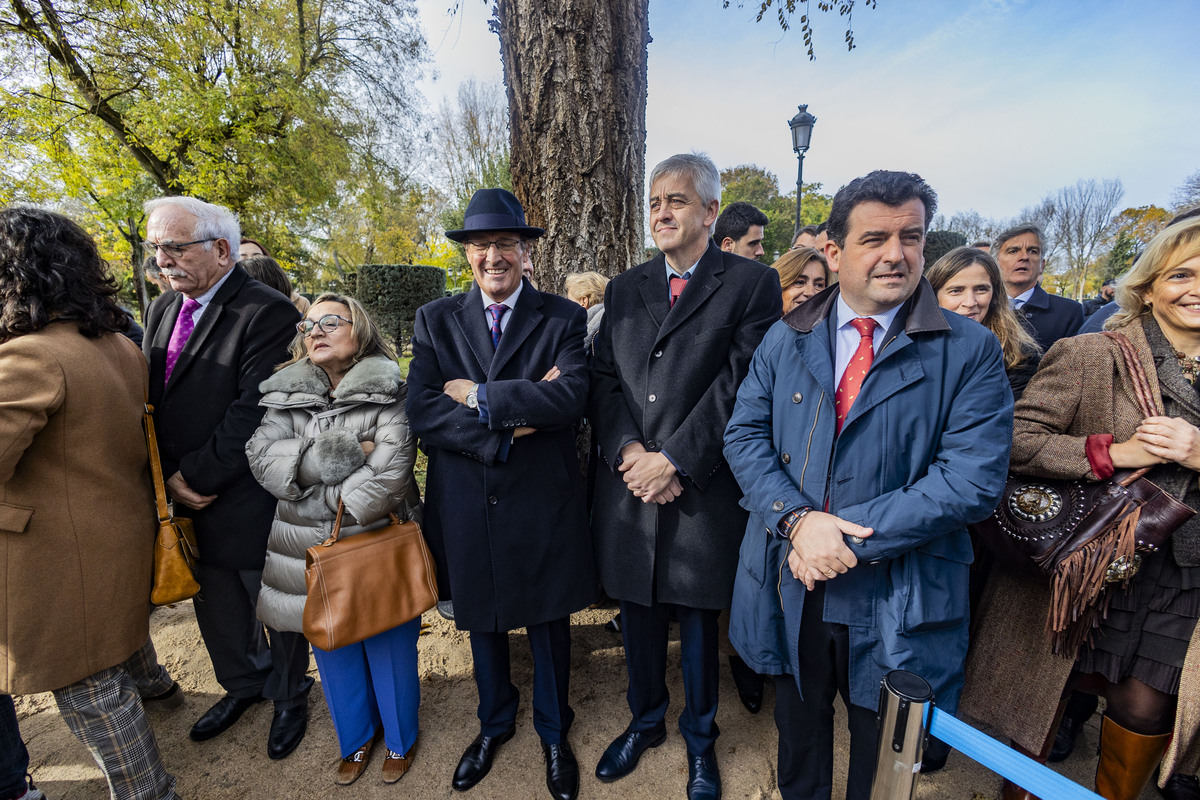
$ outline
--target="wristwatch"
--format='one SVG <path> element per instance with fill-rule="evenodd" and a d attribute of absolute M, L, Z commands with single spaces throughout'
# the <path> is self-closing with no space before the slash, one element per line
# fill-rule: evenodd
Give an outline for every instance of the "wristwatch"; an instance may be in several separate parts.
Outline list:
<path fill-rule="evenodd" d="M 466 406 L 473 410 L 478 410 L 478 384 L 474 384 L 466 396 Z"/>

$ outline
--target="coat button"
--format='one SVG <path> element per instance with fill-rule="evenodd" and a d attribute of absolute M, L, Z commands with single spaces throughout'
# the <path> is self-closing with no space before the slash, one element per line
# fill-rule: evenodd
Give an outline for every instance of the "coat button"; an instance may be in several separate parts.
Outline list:
<path fill-rule="evenodd" d="M 798 392 L 792 395 L 792 402 L 797 404 L 801 402 L 804 396 Z"/>
<path fill-rule="evenodd" d="M 663 351 L 661 350 L 656 350 L 653 354 L 654 359 L 655 358 L 659 358 L 663 355 Z"/>
<path fill-rule="evenodd" d="M 491 505 L 496 505 L 498 502 L 497 496 L 491 495 L 488 498 L 488 503 Z"/>
<path fill-rule="evenodd" d="M 657 396 L 656 398 L 656 394 L 650 394 L 648 397 L 648 401 L 652 403 L 656 402 Z"/>
<path fill-rule="evenodd" d="M 777 500 L 772 503 L 772 510 L 776 512 L 782 512 L 784 508 L 784 504 L 781 500 Z"/>
<path fill-rule="evenodd" d="M 784 464 L 790 464 L 790 455 L 786 452 L 781 455 L 781 459 Z"/>
<path fill-rule="evenodd" d="M 658 443 L 654 440 L 650 440 L 646 442 L 646 449 L 652 452 L 656 451 L 658 447 Z"/>

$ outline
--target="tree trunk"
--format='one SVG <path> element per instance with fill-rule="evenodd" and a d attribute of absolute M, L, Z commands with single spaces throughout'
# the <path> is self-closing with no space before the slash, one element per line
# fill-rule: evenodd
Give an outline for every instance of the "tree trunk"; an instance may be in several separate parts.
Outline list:
<path fill-rule="evenodd" d="M 533 254 L 536 281 L 541 290 L 560 293 L 566 273 L 593 270 L 611 277 L 644 260 L 643 228 L 645 153 L 645 110 L 647 95 L 648 0 L 495 0 L 493 26 L 499 35 L 509 107 L 511 135 L 511 170 L 514 192 L 524 205 L 529 223 L 546 229 Z"/>

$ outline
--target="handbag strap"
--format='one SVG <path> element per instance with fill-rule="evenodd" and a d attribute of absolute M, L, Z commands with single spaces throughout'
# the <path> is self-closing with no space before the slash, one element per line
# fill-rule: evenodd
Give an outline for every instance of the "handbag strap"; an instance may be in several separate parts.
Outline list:
<path fill-rule="evenodd" d="M 1144 417 L 1157 416 L 1163 413 L 1157 398 L 1152 391 L 1142 363 L 1129 339 L 1122 333 L 1104 330 L 1103 334 L 1118 344 L 1140 409 Z M 1150 467 L 1144 467 L 1131 473 L 1117 482 L 1127 487 L 1150 472 Z"/>
<path fill-rule="evenodd" d="M 330 535 L 322 542 L 322 546 L 328 547 L 334 544 L 338 541 L 340 535 L 345 507 L 340 495 L 336 515 Z M 401 520 L 394 510 L 389 513 L 389 518 L 393 524 L 400 524 Z"/>
<path fill-rule="evenodd" d="M 153 407 L 147 403 L 144 406 L 143 425 L 146 439 L 150 470 L 155 492 L 157 511 L 160 525 L 172 519 L 168 505 L 153 417 Z"/>

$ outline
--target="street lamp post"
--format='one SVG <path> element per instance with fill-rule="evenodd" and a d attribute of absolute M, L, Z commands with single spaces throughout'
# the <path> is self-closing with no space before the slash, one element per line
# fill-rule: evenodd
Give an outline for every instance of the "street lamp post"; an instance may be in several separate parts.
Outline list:
<path fill-rule="evenodd" d="M 798 105 L 798 112 L 789 122 L 792 137 L 793 149 L 797 153 L 799 161 L 796 194 L 796 212 L 793 239 L 798 235 L 801 225 L 802 181 L 804 154 L 809 149 L 812 131 L 816 118 L 807 111 L 808 105 Z"/>

